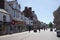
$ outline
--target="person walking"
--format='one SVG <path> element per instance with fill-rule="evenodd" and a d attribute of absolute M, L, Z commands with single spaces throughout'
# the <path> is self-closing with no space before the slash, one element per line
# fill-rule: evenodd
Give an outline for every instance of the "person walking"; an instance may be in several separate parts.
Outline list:
<path fill-rule="evenodd" d="M 40 27 L 41 29 L 40 25 L 38 28 L 38 29 L 40 33 Z"/>
<path fill-rule="evenodd" d="M 29 25 L 28 29 L 30 33 L 31 30 L 31 27 Z"/>
<path fill-rule="evenodd" d="M 44 32 L 45 30 L 45 25 L 44 27 Z"/>
<path fill-rule="evenodd" d="M 40 28 L 38 28 L 38 29 L 40 33 Z"/>

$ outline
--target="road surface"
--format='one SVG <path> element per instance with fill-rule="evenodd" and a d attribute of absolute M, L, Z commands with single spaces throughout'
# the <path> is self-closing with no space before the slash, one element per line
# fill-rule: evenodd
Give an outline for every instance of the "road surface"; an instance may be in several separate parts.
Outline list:
<path fill-rule="evenodd" d="M 29 33 L 28 31 L 20 33 L 12 34 L 10 35 L 0 36 L 0 40 L 60 40 L 60 37 L 59 39 L 56 35 L 56 32 L 52 31 L 54 32 L 50 32 L 49 29 L 47 31 L 41 30 L 39 34 L 39 30 L 37 33 L 35 33 L 32 31 Z"/>

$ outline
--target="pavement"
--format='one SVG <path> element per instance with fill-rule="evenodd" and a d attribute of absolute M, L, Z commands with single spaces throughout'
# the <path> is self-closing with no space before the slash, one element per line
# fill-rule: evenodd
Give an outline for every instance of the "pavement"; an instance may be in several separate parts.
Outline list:
<path fill-rule="evenodd" d="M 30 33 L 28 31 L 20 33 L 12 34 L 10 35 L 0 36 L 0 40 L 60 40 L 60 38 L 56 36 L 56 32 L 55 31 L 51 32 L 50 31 L 49 29 L 45 31 L 43 30 L 39 31 L 41 32 L 37 31 L 35 34 L 32 30 Z"/>

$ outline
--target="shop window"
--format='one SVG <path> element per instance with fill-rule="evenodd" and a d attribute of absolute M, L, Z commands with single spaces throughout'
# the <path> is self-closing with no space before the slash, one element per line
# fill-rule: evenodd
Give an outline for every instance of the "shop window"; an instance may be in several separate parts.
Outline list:
<path fill-rule="evenodd" d="M 33 23 L 32 21 L 31 23 Z"/>
<path fill-rule="evenodd" d="M 2 31 L 2 25 L 0 23 L 0 31 Z"/>
<path fill-rule="evenodd" d="M 10 26 L 10 30 L 13 30 L 12 26 L 11 28 Z"/>

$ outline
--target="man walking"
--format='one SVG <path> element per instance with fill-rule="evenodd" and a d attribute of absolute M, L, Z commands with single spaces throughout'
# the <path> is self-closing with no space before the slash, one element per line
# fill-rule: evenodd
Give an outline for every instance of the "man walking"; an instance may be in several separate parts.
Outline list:
<path fill-rule="evenodd" d="M 38 28 L 38 29 L 40 33 L 40 28 Z"/>
<path fill-rule="evenodd" d="M 28 27 L 29 33 L 31 30 L 31 26 Z"/>

